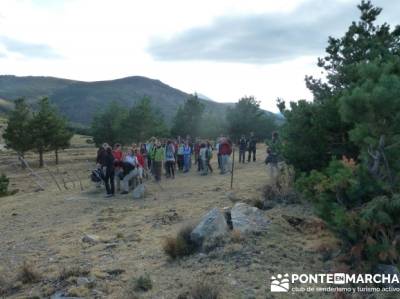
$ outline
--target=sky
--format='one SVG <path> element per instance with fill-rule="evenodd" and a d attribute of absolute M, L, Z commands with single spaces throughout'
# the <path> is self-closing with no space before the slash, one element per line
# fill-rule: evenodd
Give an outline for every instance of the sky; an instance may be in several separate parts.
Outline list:
<path fill-rule="evenodd" d="M 0 0 L 0 74 L 50 76 L 87 81 L 109 80 L 130 76 L 143 76 L 159 80 L 173 87 L 189 93 L 197 92 L 219 102 L 234 102 L 245 96 L 255 96 L 263 108 L 277 113 L 276 102 L 277 97 L 290 101 L 305 99 L 311 100 L 311 95 L 305 86 L 304 75 L 325 76 L 316 65 L 318 56 L 323 58 L 328 36 L 341 37 L 352 21 L 358 19 L 357 0 L 169 0 L 63 0 Z M 376 0 L 372 3 L 384 9 L 378 21 L 394 24 L 400 19 L 400 0 Z"/>

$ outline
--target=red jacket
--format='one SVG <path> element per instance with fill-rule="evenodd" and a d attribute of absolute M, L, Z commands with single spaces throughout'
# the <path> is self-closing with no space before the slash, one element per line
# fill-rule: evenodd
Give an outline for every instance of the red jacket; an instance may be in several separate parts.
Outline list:
<path fill-rule="evenodd" d="M 123 155 L 122 151 L 120 150 L 113 150 L 112 154 L 113 154 L 115 160 L 120 161 L 122 161 Z"/>
<path fill-rule="evenodd" d="M 136 154 L 136 157 L 138 161 L 138 163 L 140 166 L 140 167 L 144 168 L 144 164 L 145 164 L 143 155 L 141 154 Z"/>
<path fill-rule="evenodd" d="M 220 144 L 219 149 L 219 153 L 222 155 L 230 155 L 232 153 L 232 149 L 231 145 L 227 142 L 223 142 L 225 143 Z"/>

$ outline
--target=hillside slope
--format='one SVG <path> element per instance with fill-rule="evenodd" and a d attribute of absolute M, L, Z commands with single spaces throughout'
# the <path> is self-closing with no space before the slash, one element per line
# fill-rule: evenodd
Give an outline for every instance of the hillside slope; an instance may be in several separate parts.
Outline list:
<path fill-rule="evenodd" d="M 25 97 L 29 102 L 33 103 L 41 97 L 46 96 L 57 106 L 61 113 L 67 117 L 72 123 L 84 125 L 89 125 L 96 111 L 103 109 L 110 103 L 114 101 L 124 106 L 130 107 L 144 96 L 150 96 L 154 106 L 160 110 L 168 123 L 170 123 L 175 114 L 177 109 L 190 95 L 165 84 L 160 81 L 138 76 L 130 77 L 107 81 L 87 82 L 62 79 L 50 77 L 20 77 L 8 76 L 0 76 L 0 98 L 10 101 L 20 97 Z M 224 114 L 229 104 L 219 103 L 203 99 L 200 100 L 206 105 L 206 112 L 217 114 Z"/>

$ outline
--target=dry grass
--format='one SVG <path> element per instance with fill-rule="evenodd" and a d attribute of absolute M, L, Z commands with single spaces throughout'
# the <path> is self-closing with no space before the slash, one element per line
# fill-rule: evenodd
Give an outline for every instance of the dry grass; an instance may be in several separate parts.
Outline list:
<path fill-rule="evenodd" d="M 39 282 L 41 278 L 41 276 L 37 270 L 35 268 L 33 264 L 26 262 L 25 261 L 19 270 L 17 276 L 17 280 L 20 281 L 25 284 Z"/>
<path fill-rule="evenodd" d="M 66 280 L 71 277 L 76 277 L 88 275 L 91 272 L 89 271 L 76 266 L 72 266 L 74 267 L 68 267 L 70 268 L 63 267 L 60 272 L 58 278 L 61 281 Z"/>
<path fill-rule="evenodd" d="M 193 242 L 190 235 L 194 227 L 192 224 L 186 224 L 180 229 L 175 237 L 167 237 L 164 242 L 163 247 L 164 252 L 170 257 L 174 259 L 192 254 L 198 249 L 198 245 Z"/>
<path fill-rule="evenodd" d="M 198 282 L 191 288 L 189 294 L 188 298 L 193 299 L 217 299 L 221 298 L 219 289 L 216 285 L 206 282 Z"/>
<path fill-rule="evenodd" d="M 242 243 L 244 240 L 244 238 L 242 234 L 239 230 L 232 230 L 231 235 L 231 239 L 233 243 Z"/>

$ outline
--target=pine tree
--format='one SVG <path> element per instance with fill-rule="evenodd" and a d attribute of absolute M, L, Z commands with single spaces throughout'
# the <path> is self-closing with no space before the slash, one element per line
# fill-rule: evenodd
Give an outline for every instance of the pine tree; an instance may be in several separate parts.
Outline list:
<path fill-rule="evenodd" d="M 184 137 L 188 135 L 195 137 L 199 135 L 201 122 L 205 107 L 203 103 L 202 104 L 196 94 L 191 96 L 185 101 L 184 105 L 179 107 L 173 121 L 173 125 L 171 131 L 173 136 L 182 136 Z"/>
<path fill-rule="evenodd" d="M 243 135 L 247 136 L 252 132 L 254 133 L 256 138 L 260 140 L 264 139 L 270 136 L 277 127 L 273 118 L 265 113 L 260 107 L 260 102 L 256 101 L 253 96 L 241 98 L 235 105 L 233 108 L 229 108 L 226 115 L 228 130 L 231 138 L 238 140 Z"/>
<path fill-rule="evenodd" d="M 22 98 L 15 101 L 15 108 L 10 113 L 8 117 L 7 126 L 3 135 L 7 147 L 11 148 L 17 152 L 22 158 L 26 152 L 32 148 L 32 132 L 30 127 L 30 123 L 32 116 L 31 110 Z"/>
<path fill-rule="evenodd" d="M 32 138 L 32 144 L 33 148 L 39 155 L 39 167 L 43 167 L 44 163 L 43 158 L 43 154 L 48 151 L 61 148 L 68 142 L 72 135 L 66 133 L 65 122 L 61 118 L 55 109 L 51 105 L 48 98 L 44 98 L 39 101 L 39 106 L 38 111 L 34 113 L 33 117 L 30 123 Z"/>

